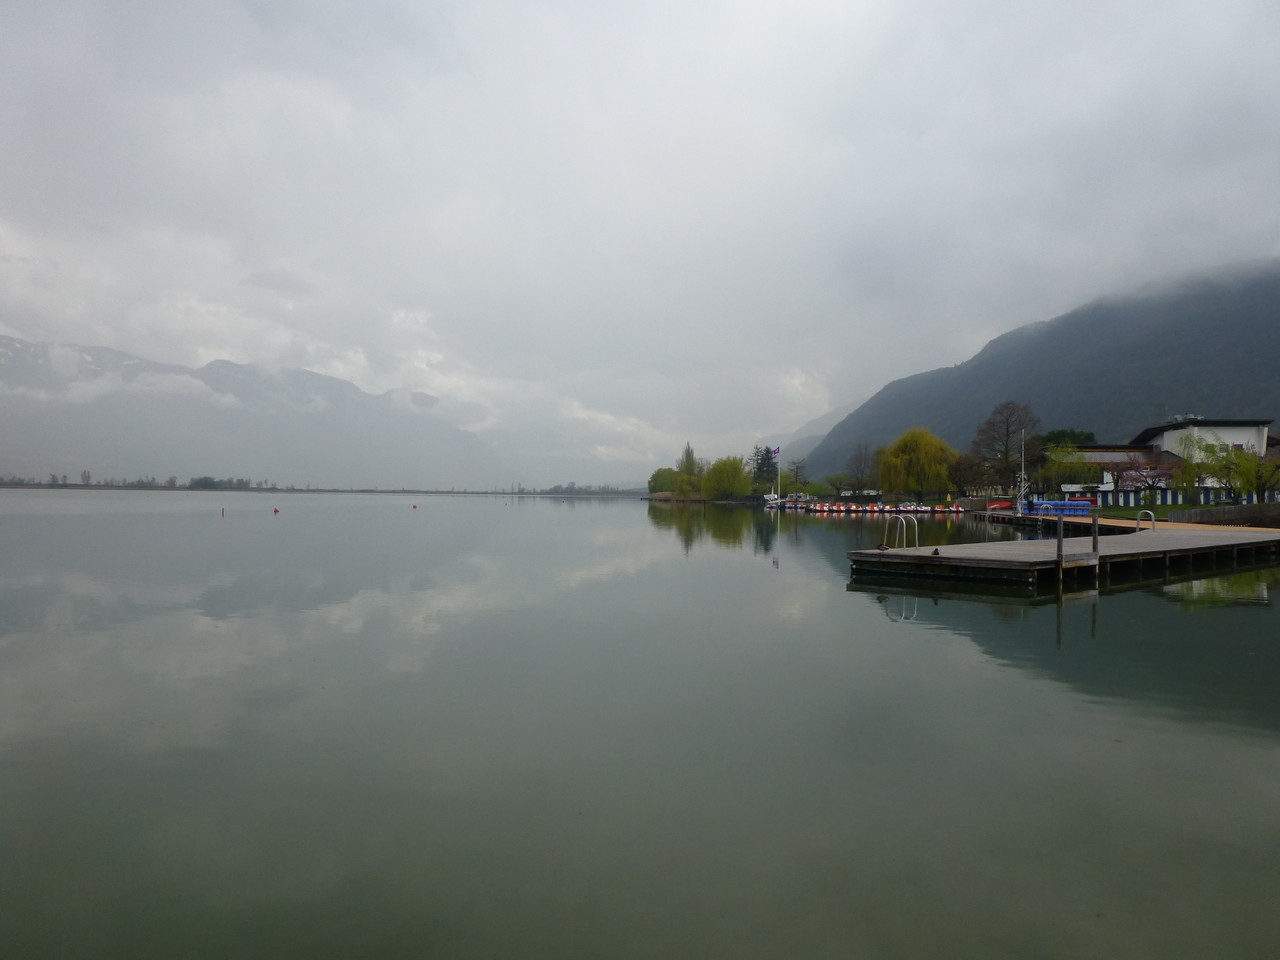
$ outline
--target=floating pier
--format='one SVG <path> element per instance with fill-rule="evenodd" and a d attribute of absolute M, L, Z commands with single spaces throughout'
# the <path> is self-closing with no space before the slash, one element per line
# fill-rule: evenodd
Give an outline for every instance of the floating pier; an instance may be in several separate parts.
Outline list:
<path fill-rule="evenodd" d="M 1119 535 L 1063 537 L 1052 539 L 951 544 L 848 551 L 852 577 L 884 576 L 996 582 L 1026 585 L 1034 589 L 1108 585 L 1113 574 L 1124 579 L 1145 579 L 1157 573 L 1170 578 L 1244 565 L 1253 566 L 1280 563 L 1280 530 L 1178 524 Z"/>

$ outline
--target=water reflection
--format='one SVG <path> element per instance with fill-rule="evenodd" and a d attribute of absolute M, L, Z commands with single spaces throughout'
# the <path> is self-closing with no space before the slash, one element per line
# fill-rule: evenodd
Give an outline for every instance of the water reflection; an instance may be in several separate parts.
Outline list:
<path fill-rule="evenodd" d="M 728 548 L 749 545 L 758 553 L 771 554 L 780 542 L 820 553 L 836 571 L 848 571 L 847 550 L 870 548 L 901 536 L 902 516 L 821 515 L 709 504 L 690 504 L 649 501 L 648 520 L 657 528 L 674 532 L 687 554 L 703 539 Z M 960 542 L 1020 539 L 1022 534 L 1014 528 L 978 522 L 966 516 L 905 518 L 910 545 L 943 545 Z"/>
<path fill-rule="evenodd" d="M 1243 605 L 1268 604 L 1271 590 L 1280 584 L 1280 568 L 1267 568 L 1170 584 L 1162 586 L 1162 595 L 1173 600 L 1186 609 L 1205 609 L 1239 604 Z"/>
<path fill-rule="evenodd" d="M 648 519 L 655 527 L 673 532 L 688 554 L 700 540 L 708 538 L 720 546 L 737 547 L 749 543 L 756 553 L 770 553 L 781 530 L 777 517 L 761 509 L 734 507 L 711 503 L 693 504 L 650 501 L 648 505 Z M 783 521 L 795 521 L 791 516 Z M 793 527 L 793 523 L 787 522 L 787 528 Z"/>
<path fill-rule="evenodd" d="M 408 499 L 313 496 L 289 500 L 277 517 L 266 500 L 239 497 L 225 516 L 215 500 L 196 510 L 172 497 L 150 513 L 137 497 L 121 512 L 71 499 L 67 512 L 57 512 L 58 497 L 47 495 L 40 504 L 0 512 L 0 532 L 16 548 L 0 554 L 0 702 L 0 731 L 16 738 L 48 721 L 48 703 L 59 703 L 56 726 L 89 729 L 127 724 L 131 704 L 200 685 L 203 701 L 181 727 L 134 729 L 126 740 L 133 745 L 217 742 L 246 717 L 243 704 L 272 705 L 313 686 L 314 676 L 298 664 L 344 664 L 387 674 L 421 673 L 440 650 L 491 619 L 508 632 L 522 612 L 568 607 L 572 596 L 595 585 L 634 576 L 669 555 L 661 544 L 638 542 L 631 532 L 634 512 L 580 511 L 572 549 L 546 535 L 544 503 L 537 523 L 516 504 L 500 501 L 411 503 Z"/>
<path fill-rule="evenodd" d="M 965 637 L 996 662 L 1065 684 L 1086 696 L 1202 722 L 1211 720 L 1271 731 L 1280 730 L 1280 702 L 1274 697 L 1274 678 L 1280 675 L 1280 620 L 1266 598 L 1268 589 L 1280 580 L 1280 571 L 1274 568 L 1166 585 L 1153 585 L 1103 593 L 1087 591 L 1062 597 L 997 595 L 985 585 L 927 587 L 918 583 L 849 582 L 848 592 L 872 598 L 889 622 L 917 624 L 952 637 Z M 1212 623 L 1187 618 L 1207 609 L 1214 612 Z"/>
<path fill-rule="evenodd" d="M 498 518 L 480 510 L 466 523 L 445 508 L 413 510 L 410 501 L 373 501 L 367 498 L 285 498 L 281 515 L 272 514 L 272 501 L 254 496 L 239 498 L 225 515 L 217 500 L 209 500 L 202 511 L 132 511 L 46 515 L 6 514 L 0 520 L 5 541 L 23 546 L 0 557 L 0 574 L 10 597 L 24 611 L 15 617 L 8 602 L 0 615 L 0 635 L 50 616 L 90 625 L 114 622 L 151 611 L 189 607 L 212 619 L 246 617 L 267 609 L 301 611 L 344 601 L 366 589 L 409 581 L 424 584 L 489 535 Z M 56 600 L 70 608 L 66 612 L 49 607 Z M 107 607 L 102 621 L 94 613 Z"/>
<path fill-rule="evenodd" d="M 0 645 L 0 835 L 6 838 L 0 933 L 7 956 L 555 957 L 642 956 L 1091 956 L 1101 943 L 1145 944 L 1147 957 L 1260 956 L 1279 938 L 1274 713 L 1276 606 L 1251 604 L 1184 609 L 1158 587 L 1060 605 L 932 593 L 846 591 L 848 548 L 882 538 L 883 525 L 714 509 L 681 517 L 634 502 L 585 507 L 482 500 L 410 504 L 389 498 L 292 500 L 275 519 L 252 499 L 223 519 L 215 509 L 110 517 L 48 509 L 38 524 L 0 511 L 3 632 Z M 985 533 L 938 525 L 927 536 Z"/>

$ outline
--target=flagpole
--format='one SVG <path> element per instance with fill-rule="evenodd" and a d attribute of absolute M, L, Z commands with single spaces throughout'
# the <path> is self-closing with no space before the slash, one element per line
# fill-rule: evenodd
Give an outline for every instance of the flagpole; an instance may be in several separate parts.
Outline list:
<path fill-rule="evenodd" d="M 774 505 L 774 511 L 777 516 L 777 524 L 775 533 L 774 554 L 774 565 L 776 570 L 778 564 L 778 555 L 780 550 L 781 530 L 781 516 L 783 512 L 781 494 L 780 471 L 777 458 L 780 454 L 780 446 L 774 449 L 774 458 L 775 480 L 778 492 Z"/>

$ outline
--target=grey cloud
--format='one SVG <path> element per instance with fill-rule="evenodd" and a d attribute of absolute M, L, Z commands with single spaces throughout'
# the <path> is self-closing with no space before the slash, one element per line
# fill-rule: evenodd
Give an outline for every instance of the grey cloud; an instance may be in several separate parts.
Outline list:
<path fill-rule="evenodd" d="M 366 390 L 423 389 L 475 422 L 556 445 L 583 481 L 633 478 L 645 464 L 592 463 L 590 451 L 643 450 L 632 434 L 641 422 L 652 444 L 695 437 L 708 455 L 743 452 L 760 433 L 783 431 L 894 377 L 961 360 L 993 335 L 1150 278 L 1278 253 L 1280 122 L 1268 99 L 1278 80 L 1273 44 L 1280 13 L 1260 3 L 989 4 L 552 4 L 246 3 L 108 5 L 85 2 L 9 6 L 0 16 L 1 122 L 17 136 L 0 161 L 0 324 L 31 340 L 95 341 L 166 361 L 298 363 L 356 379 Z"/>
<path fill-rule="evenodd" d="M 271 268 L 261 267 L 253 270 L 245 279 L 245 283 L 295 299 L 307 299 L 320 292 L 317 286 L 298 273 L 285 268 Z"/>

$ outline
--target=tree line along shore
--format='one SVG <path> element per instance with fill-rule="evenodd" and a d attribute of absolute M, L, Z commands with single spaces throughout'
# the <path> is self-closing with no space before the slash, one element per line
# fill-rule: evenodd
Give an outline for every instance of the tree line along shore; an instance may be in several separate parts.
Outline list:
<path fill-rule="evenodd" d="M 1145 500 L 1165 486 L 1179 491 L 1187 503 L 1196 503 L 1201 490 L 1210 483 L 1232 503 L 1251 495 L 1262 501 L 1280 490 L 1280 455 L 1229 447 L 1199 437 L 1174 463 L 1154 464 L 1134 454 L 1104 463 L 1086 459 L 1079 448 L 1096 444 L 1093 432 L 1070 427 L 1042 431 L 1040 420 L 1027 404 L 1005 400 L 977 428 L 970 449 L 962 454 L 924 427 L 909 428 L 891 444 L 871 450 L 866 443 L 856 444 L 846 460 L 846 469 L 815 480 L 807 476 L 803 457 L 780 464 L 780 449 L 756 445 L 749 456 L 726 456 L 711 462 L 696 456 L 688 442 L 675 466 L 656 469 L 647 483 L 652 500 L 752 502 L 769 494 L 803 494 L 814 497 L 877 497 L 926 503 L 967 496 L 1059 493 L 1065 484 L 1086 492 L 1102 483 L 1105 475 L 1121 490 L 1137 491 Z"/>

